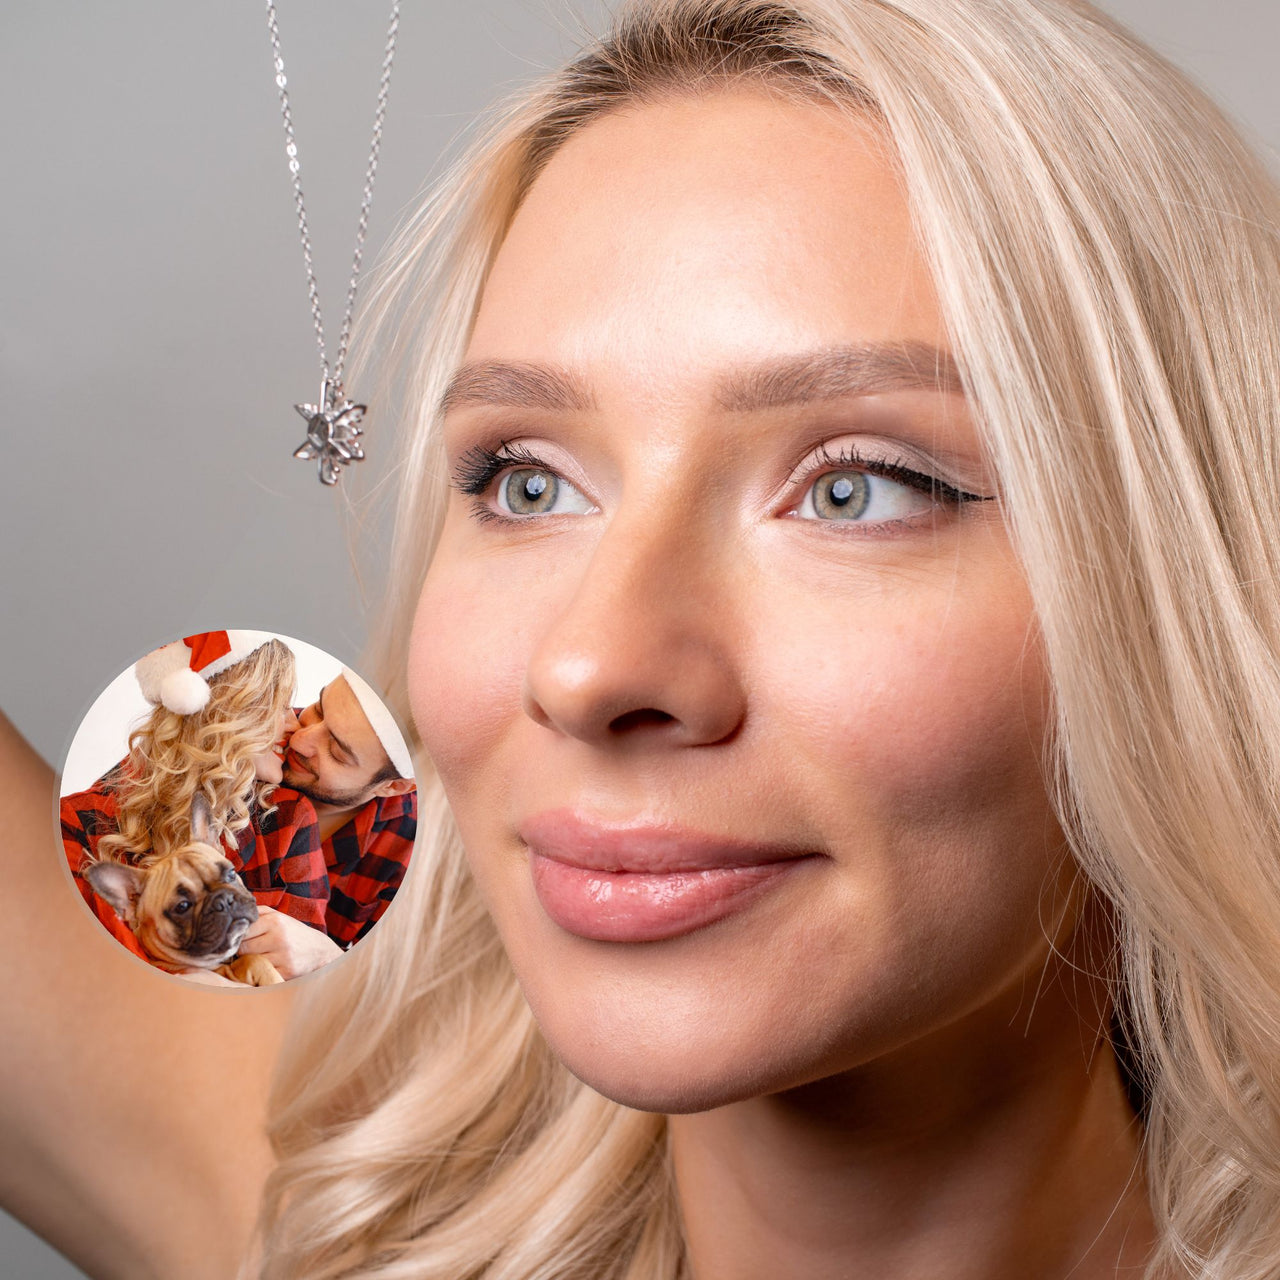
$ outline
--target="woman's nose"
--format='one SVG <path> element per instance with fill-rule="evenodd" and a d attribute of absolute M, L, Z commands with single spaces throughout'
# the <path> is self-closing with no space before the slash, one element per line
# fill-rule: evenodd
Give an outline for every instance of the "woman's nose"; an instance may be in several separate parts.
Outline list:
<path fill-rule="evenodd" d="M 563 609 L 551 617 L 535 643 L 526 674 L 523 709 L 534 721 L 581 740 L 598 744 L 660 741 L 672 745 L 702 745 L 725 741 L 737 731 L 747 711 L 739 664 L 740 632 L 734 623 L 722 552 L 696 546 L 670 527 L 649 533 L 615 523 L 602 535 Z"/>
<path fill-rule="evenodd" d="M 283 717 L 283 732 L 292 735 L 298 730 L 299 726 L 298 717 L 292 708 L 286 708 Z"/>

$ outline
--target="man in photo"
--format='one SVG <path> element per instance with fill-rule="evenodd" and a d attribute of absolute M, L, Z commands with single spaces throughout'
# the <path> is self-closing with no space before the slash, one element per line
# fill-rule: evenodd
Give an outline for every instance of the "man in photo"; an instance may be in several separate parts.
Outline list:
<path fill-rule="evenodd" d="M 394 720 L 374 690 L 355 673 L 346 669 L 322 689 L 315 703 L 298 711 L 299 727 L 290 738 L 284 761 L 283 784 L 309 798 L 316 810 L 330 887 L 324 930 L 344 950 L 366 935 L 381 917 L 402 882 L 413 846 L 417 817 L 417 797 L 411 756 Z"/>

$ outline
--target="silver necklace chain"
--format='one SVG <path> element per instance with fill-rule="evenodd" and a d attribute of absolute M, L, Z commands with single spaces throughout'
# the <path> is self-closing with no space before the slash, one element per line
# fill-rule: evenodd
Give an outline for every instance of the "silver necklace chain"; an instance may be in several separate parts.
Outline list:
<path fill-rule="evenodd" d="M 321 394 L 317 404 L 295 404 L 295 408 L 307 421 L 307 439 L 294 452 L 294 457 L 318 460 L 320 481 L 330 485 L 336 483 L 341 467 L 365 457 L 359 438 L 363 431 L 359 424 L 368 406 L 352 404 L 345 396 L 342 379 L 349 343 L 381 142 L 399 22 L 400 0 L 393 0 L 381 70 L 368 163 L 366 169 L 351 272 L 336 357 L 331 370 L 329 363 L 305 203 L 300 178 L 300 166 L 274 1 L 266 0 L 266 11 L 286 141 L 285 150 L 292 179 L 312 315 L 322 368 Z"/>

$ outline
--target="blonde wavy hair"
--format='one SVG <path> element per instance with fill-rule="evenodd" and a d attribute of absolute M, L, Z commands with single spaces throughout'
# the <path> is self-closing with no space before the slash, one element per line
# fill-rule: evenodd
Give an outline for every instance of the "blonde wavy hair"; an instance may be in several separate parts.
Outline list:
<path fill-rule="evenodd" d="M 1280 199 L 1271 178 L 1204 94 L 1104 14 L 1066 0 L 647 0 L 624 9 L 611 35 L 501 109 L 403 233 L 374 305 L 393 324 L 411 401 L 382 668 L 402 713 L 410 617 L 444 510 L 445 478 L 436 407 L 467 342 L 486 274 L 522 197 L 552 152 L 609 110 L 746 81 L 879 120 L 896 152 L 964 381 L 1001 480 L 1003 508 L 1034 598 L 1055 696 L 1049 786 L 1081 867 L 1119 922 L 1115 994 L 1145 1098 L 1147 1177 L 1160 1238 L 1148 1275 L 1274 1280 L 1280 1249 L 1280 605 Z M 420 767 L 420 841 L 405 888 L 373 940 L 305 996 L 280 1066 L 270 1131 L 280 1161 L 263 1199 L 265 1279 L 674 1280 L 685 1266 L 661 1118 L 624 1109 L 573 1080 L 544 1046 L 469 876 L 445 800 L 425 761 Z"/>
<path fill-rule="evenodd" d="M 129 753 L 116 786 L 118 830 L 98 842 L 98 859 L 143 862 L 164 857 L 191 841 L 191 803 L 198 794 L 210 805 L 215 839 L 233 841 L 251 822 L 251 806 L 263 815 L 274 811 L 268 800 L 275 785 L 257 781 L 253 757 L 270 748 L 280 735 L 280 717 L 293 695 L 296 677 L 295 655 L 281 640 L 271 639 L 226 670 L 209 679 L 210 698 L 203 710 L 181 716 L 158 704 L 146 722 L 129 736 Z"/>

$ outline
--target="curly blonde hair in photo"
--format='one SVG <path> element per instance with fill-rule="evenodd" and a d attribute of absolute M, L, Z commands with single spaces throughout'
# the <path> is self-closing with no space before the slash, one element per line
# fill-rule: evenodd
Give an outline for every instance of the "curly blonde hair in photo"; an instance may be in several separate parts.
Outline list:
<path fill-rule="evenodd" d="M 257 781 L 253 757 L 270 748 L 280 735 L 279 718 L 292 699 L 296 677 L 295 654 L 280 640 L 272 639 L 226 670 L 209 679 L 210 701 L 198 712 L 181 716 L 161 705 L 154 706 L 148 721 L 130 735 L 128 755 L 117 790 L 118 831 L 99 840 L 98 857 L 103 859 L 144 861 L 161 858 L 191 842 L 190 814 L 193 797 L 201 794 L 210 806 L 214 838 L 233 841 L 250 824 L 251 807 L 263 814 L 273 811 L 268 801 L 275 786 Z"/>
<path fill-rule="evenodd" d="M 1274 182 L 1220 111 L 1184 77 L 1101 12 L 1072 0 L 645 0 L 624 7 L 611 34 L 500 110 L 403 232 L 372 304 L 409 390 L 392 592 L 379 651 L 393 707 L 406 712 L 406 654 L 414 606 L 443 514 L 446 480 L 436 407 L 466 345 L 488 269 L 524 194 L 556 147 L 604 113 L 745 82 L 878 121 L 900 166 L 970 400 L 1000 477 L 1002 505 L 1031 589 L 1052 679 L 1055 722 L 1045 775 L 1081 869 L 1117 919 L 1116 999 L 1145 1101 L 1145 1162 L 1159 1239 L 1147 1275 L 1274 1280 L 1280 1246 L 1280 428 L 1280 200 Z M 355 957 L 302 994 L 270 1107 L 278 1163 L 264 1198 L 261 1276 L 269 1280 L 677 1280 L 685 1264 L 661 1118 L 621 1108 L 574 1080 L 545 1047 L 471 879 L 443 794 L 422 760 L 418 851 L 395 909 Z"/>

